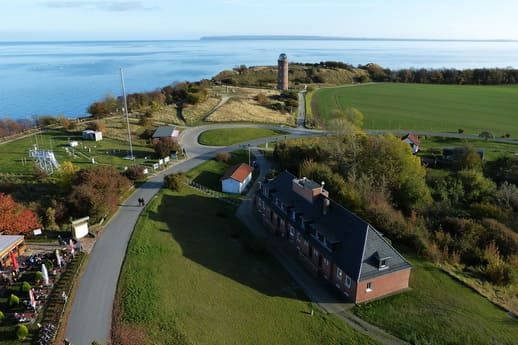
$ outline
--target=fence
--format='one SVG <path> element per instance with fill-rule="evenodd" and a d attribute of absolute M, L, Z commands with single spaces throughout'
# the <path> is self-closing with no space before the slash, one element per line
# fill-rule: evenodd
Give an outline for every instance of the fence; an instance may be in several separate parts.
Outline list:
<path fill-rule="evenodd" d="M 185 184 L 201 192 L 217 199 L 221 201 L 236 207 L 241 203 L 241 200 L 234 198 L 230 197 L 224 193 L 208 188 L 200 184 L 193 181 L 189 182 Z"/>

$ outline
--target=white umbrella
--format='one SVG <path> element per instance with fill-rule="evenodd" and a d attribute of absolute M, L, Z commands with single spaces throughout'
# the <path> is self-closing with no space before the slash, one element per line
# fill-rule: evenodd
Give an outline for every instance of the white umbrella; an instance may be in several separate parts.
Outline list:
<path fill-rule="evenodd" d="M 32 287 L 29 291 L 30 303 L 34 310 L 35 308 L 36 310 L 36 303 L 33 290 Z"/>
<path fill-rule="evenodd" d="M 75 257 L 75 251 L 74 244 L 72 239 L 70 239 L 69 242 L 69 244 L 72 256 Z"/>
<path fill-rule="evenodd" d="M 60 254 L 58 249 L 56 249 L 55 254 L 56 254 L 57 264 L 60 268 L 62 266 L 62 262 Z"/>
<path fill-rule="evenodd" d="M 41 270 L 45 285 L 49 285 L 49 277 L 47 269 L 45 265 L 46 264 L 42 264 Z"/>

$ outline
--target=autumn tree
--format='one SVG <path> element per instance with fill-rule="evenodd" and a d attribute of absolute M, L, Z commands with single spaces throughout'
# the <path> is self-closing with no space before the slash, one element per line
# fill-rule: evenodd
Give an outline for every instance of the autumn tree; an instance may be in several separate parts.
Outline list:
<path fill-rule="evenodd" d="M 116 169 L 110 166 L 101 166 L 82 170 L 77 173 L 73 181 L 73 186 L 67 200 L 70 207 L 74 215 L 82 217 L 87 215 L 91 217 L 93 221 L 97 221 L 104 217 L 111 212 L 114 212 L 119 202 L 119 197 L 130 187 L 130 181 L 119 173 Z"/>
<path fill-rule="evenodd" d="M 29 209 L 24 208 L 23 206 L 15 202 L 10 195 L 0 193 L 0 233 L 9 234 L 22 234 L 27 233 L 37 228 L 42 227 L 35 213 Z"/>
<path fill-rule="evenodd" d="M 163 158 L 169 156 L 173 150 L 174 151 L 179 152 L 181 148 L 177 141 L 174 139 L 169 137 L 165 137 L 157 141 L 154 145 L 154 149 L 159 158 Z"/>

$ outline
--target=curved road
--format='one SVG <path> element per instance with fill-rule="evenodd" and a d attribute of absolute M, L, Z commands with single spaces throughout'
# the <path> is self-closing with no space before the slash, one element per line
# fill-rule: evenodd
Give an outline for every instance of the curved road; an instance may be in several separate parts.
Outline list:
<path fill-rule="evenodd" d="M 208 129 L 221 128 L 235 128 L 256 126 L 255 125 L 218 125 L 189 128 L 182 133 L 180 140 L 181 145 L 186 149 L 188 159 L 179 163 L 155 176 L 143 185 L 122 204 L 117 212 L 105 227 L 102 235 L 97 240 L 80 281 L 73 304 L 66 331 L 66 337 L 75 345 L 89 345 L 95 340 L 105 343 L 109 340 L 111 325 L 112 311 L 118 278 L 131 234 L 142 210 L 138 205 L 137 198 L 142 197 L 148 202 L 161 189 L 164 175 L 170 173 L 189 170 L 205 161 L 213 158 L 218 151 L 233 151 L 240 148 L 244 144 L 254 146 L 267 142 L 273 142 L 287 138 L 296 138 L 322 135 L 323 131 L 314 131 L 265 125 L 259 127 L 281 129 L 291 133 L 286 135 L 264 139 L 253 140 L 248 142 L 224 147 L 209 147 L 200 145 L 197 140 L 200 133 Z"/>
<path fill-rule="evenodd" d="M 66 332 L 68 339 L 75 345 L 89 345 L 95 340 L 106 343 L 110 335 L 112 309 L 118 278 L 131 234 L 142 210 L 138 205 L 137 198 L 142 197 L 149 202 L 162 187 L 163 176 L 170 173 L 189 170 L 205 161 L 213 158 L 218 151 L 233 151 L 245 145 L 255 146 L 269 142 L 295 138 L 326 135 L 328 132 L 268 125 L 223 124 L 203 126 L 184 129 L 180 139 L 180 144 L 185 148 L 188 159 L 179 163 L 156 175 L 143 185 L 124 202 L 106 226 L 103 235 L 99 237 L 91 253 L 90 258 L 81 279 L 72 308 Z M 223 128 L 243 128 L 246 127 L 257 127 L 284 130 L 290 134 L 254 140 L 225 147 L 209 147 L 200 145 L 197 139 L 200 133 L 208 129 Z M 470 136 L 453 133 L 440 133 L 416 132 L 420 135 L 430 135 L 435 134 L 441 136 L 466 138 Z M 407 132 L 387 131 L 366 131 L 372 134 L 381 134 L 387 132 L 398 134 Z M 508 139 L 497 141 L 517 143 L 516 140 Z"/>

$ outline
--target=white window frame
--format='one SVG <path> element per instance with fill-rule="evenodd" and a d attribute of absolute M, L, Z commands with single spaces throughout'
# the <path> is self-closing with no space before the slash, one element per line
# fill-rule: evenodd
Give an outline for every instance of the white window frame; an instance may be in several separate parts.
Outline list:
<path fill-rule="evenodd" d="M 348 288 L 352 287 L 351 286 L 351 281 L 352 283 L 351 277 L 349 277 L 346 273 L 345 280 L 345 286 Z"/>
<path fill-rule="evenodd" d="M 372 282 L 368 282 L 366 286 L 366 292 L 370 292 L 373 291 L 372 284 Z"/>

